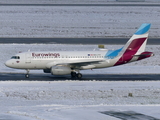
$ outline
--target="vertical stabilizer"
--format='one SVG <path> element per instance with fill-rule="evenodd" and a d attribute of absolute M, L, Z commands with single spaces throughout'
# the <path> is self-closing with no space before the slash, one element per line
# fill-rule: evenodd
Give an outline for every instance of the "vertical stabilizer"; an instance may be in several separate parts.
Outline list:
<path fill-rule="evenodd" d="M 145 51 L 146 44 L 147 42 L 149 32 L 148 34 L 148 32 L 150 28 L 151 24 L 145 23 L 143 24 L 139 27 L 139 28 L 129 40 L 125 45 L 119 55 L 120 58 L 119 59 L 115 65 L 118 65 L 127 63 L 133 61 L 133 57 L 137 55 L 139 55 Z"/>
<path fill-rule="evenodd" d="M 145 51 L 146 44 L 147 42 L 149 32 L 148 34 L 148 32 L 150 28 L 151 24 L 145 23 L 143 24 L 139 27 L 139 28 L 129 40 L 124 47 L 122 51 L 125 52 L 130 51 L 134 51 L 135 55 L 137 52 L 137 54 Z"/>

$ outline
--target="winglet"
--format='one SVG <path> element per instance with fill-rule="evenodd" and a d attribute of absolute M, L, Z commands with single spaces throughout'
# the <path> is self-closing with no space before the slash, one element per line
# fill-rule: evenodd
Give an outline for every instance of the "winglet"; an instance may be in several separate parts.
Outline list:
<path fill-rule="evenodd" d="M 139 29 L 135 32 L 135 35 L 141 35 L 147 33 L 150 28 L 151 24 L 147 23 L 145 23 L 141 25 Z"/>

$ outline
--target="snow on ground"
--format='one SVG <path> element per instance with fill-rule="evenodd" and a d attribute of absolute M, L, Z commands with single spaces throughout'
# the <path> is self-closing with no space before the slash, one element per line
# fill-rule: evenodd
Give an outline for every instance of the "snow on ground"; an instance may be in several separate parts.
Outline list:
<path fill-rule="evenodd" d="M 1 6 L 0 9 L 0 37 L 58 37 L 86 37 L 84 38 L 91 37 L 130 37 L 142 23 L 150 23 L 152 24 L 150 32 L 150 37 L 160 37 L 160 23 L 159 25 L 160 14 L 159 7 L 145 6 L 136 7 L 134 6 L 115 6 L 117 7 L 109 6 L 101 6 L 97 7 L 93 6 L 76 6 L 72 7 L 66 6 Z"/>
<path fill-rule="evenodd" d="M 25 52 L 29 50 L 32 51 L 82 51 L 86 50 L 90 51 L 94 50 L 98 50 L 97 45 L 78 45 L 52 44 L 0 44 L 1 55 L 0 60 L 1 61 L 0 66 L 0 72 L 9 72 L 14 73 L 21 72 L 25 73 L 27 72 L 23 70 L 19 70 L 8 68 L 4 65 L 5 61 L 6 61 L 12 57 L 10 56 L 12 56 L 20 52 Z M 159 45 L 147 45 L 146 47 L 146 51 L 149 51 L 154 52 L 155 56 L 149 58 L 144 60 L 135 62 L 120 66 L 118 66 L 110 68 L 99 69 L 89 70 L 85 70 L 81 72 L 84 74 L 123 74 L 138 73 L 142 73 L 146 74 L 155 73 L 159 74 L 160 73 L 160 69 L 159 65 L 160 65 L 159 61 L 160 55 L 159 53 L 160 49 Z M 105 47 L 108 49 L 117 49 L 123 47 L 123 45 L 106 45 Z M 41 73 L 44 71 L 40 70 L 36 71 L 34 70 L 30 72 L 32 73 L 36 72 L 37 73 Z"/>
<path fill-rule="evenodd" d="M 160 106 L 160 90 L 159 81 L 145 81 L 147 82 L 141 81 L 137 82 L 121 81 L 76 81 L 40 81 L 42 82 L 34 81 L 0 81 L 0 107 L 4 109 L 0 109 L 0 117 L 5 116 L 11 117 L 12 119 L 19 120 L 23 119 L 24 120 L 54 120 L 52 119 L 59 120 L 91 120 L 89 119 L 96 120 L 105 120 L 103 119 L 112 120 L 120 120 L 117 118 L 102 114 L 101 112 L 110 111 L 121 112 L 132 111 L 157 118 L 160 118 L 159 110 Z M 134 95 L 132 97 L 128 96 L 129 93 L 132 93 Z"/>
<path fill-rule="evenodd" d="M 116 3 L 120 3 L 115 1 L 117 0 L 26 0 L 28 1 L 24 0 L 7 0 L 3 1 L 5 0 L 0 0 L 0 3 L 3 4 L 107 4 L 111 2 Z M 149 3 L 160 2 L 160 0 L 145 0 L 145 2 L 137 2 L 140 3 Z M 122 2 L 123 4 L 125 3 L 123 2 Z M 126 3 L 128 3 L 127 1 Z M 137 3 L 136 1 L 135 3 Z"/>

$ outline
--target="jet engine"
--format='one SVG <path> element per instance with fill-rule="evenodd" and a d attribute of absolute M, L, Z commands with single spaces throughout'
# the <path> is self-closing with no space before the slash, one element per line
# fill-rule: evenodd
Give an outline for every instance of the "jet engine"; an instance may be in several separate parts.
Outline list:
<path fill-rule="evenodd" d="M 55 66 L 51 67 L 51 74 L 54 75 L 62 75 L 71 74 L 71 68 L 66 66 Z"/>

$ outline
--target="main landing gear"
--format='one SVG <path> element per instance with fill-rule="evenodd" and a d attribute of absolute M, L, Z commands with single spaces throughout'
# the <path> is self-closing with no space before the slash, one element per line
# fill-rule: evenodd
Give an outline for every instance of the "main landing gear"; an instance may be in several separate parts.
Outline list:
<path fill-rule="evenodd" d="M 25 75 L 26 78 L 29 78 L 29 69 L 25 70 L 27 71 Z"/>
<path fill-rule="evenodd" d="M 76 78 L 80 79 L 82 78 L 82 74 L 81 73 L 71 72 L 71 77 L 73 78 L 78 77 Z"/>

